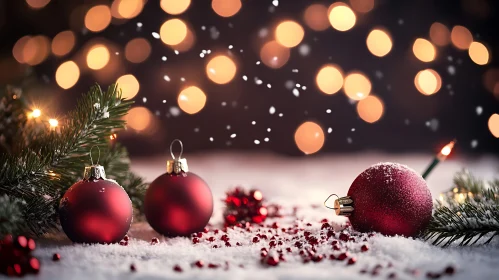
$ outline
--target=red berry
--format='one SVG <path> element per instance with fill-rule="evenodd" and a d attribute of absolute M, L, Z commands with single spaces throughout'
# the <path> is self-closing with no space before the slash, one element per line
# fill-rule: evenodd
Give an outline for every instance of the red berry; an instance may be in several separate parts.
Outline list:
<path fill-rule="evenodd" d="M 54 253 L 52 257 L 52 260 L 55 261 L 59 261 L 61 257 L 60 254 L 56 253 Z"/>
<path fill-rule="evenodd" d="M 271 266 L 277 266 L 279 262 L 279 259 L 277 257 L 273 256 L 269 256 L 268 258 L 267 256 L 267 264 Z"/>
<path fill-rule="evenodd" d="M 306 226 L 312 226 L 312 224 L 311 223 L 307 223 Z"/>
<path fill-rule="evenodd" d="M 204 233 L 208 233 L 209 231 L 209 230 L 206 226 L 203 230 Z"/>
<path fill-rule="evenodd" d="M 369 250 L 368 246 L 366 245 L 362 245 L 361 250 L 361 251 L 365 252 Z"/>
<path fill-rule="evenodd" d="M 221 265 L 209 263 L 208 266 L 208 268 L 217 268 Z"/>
<path fill-rule="evenodd" d="M 316 255 L 312 257 L 312 261 L 317 262 L 319 262 L 323 260 L 323 255 Z"/>
<path fill-rule="evenodd" d="M 261 255 L 260 253 L 261 257 L 266 257 L 268 255 L 267 251 L 261 251 Z"/>
<path fill-rule="evenodd" d="M 133 264 L 130 265 L 130 269 L 133 273 L 134 272 L 137 270 L 135 265 Z"/>
<path fill-rule="evenodd" d="M 337 240 L 333 240 L 331 244 L 332 245 L 337 245 L 338 243 L 338 241 Z"/>
<path fill-rule="evenodd" d="M 356 263 L 356 258 L 355 257 L 351 257 L 348 261 L 348 265 L 352 265 Z"/>
<path fill-rule="evenodd" d="M 198 232 L 194 234 L 196 235 L 195 236 L 199 238 L 201 238 L 203 236 L 203 232 Z"/>
<path fill-rule="evenodd" d="M 214 234 L 218 234 L 219 233 L 219 229 L 215 229 L 214 232 Z"/>
<path fill-rule="evenodd" d="M 276 242 L 277 241 L 273 240 L 269 242 L 269 247 L 276 247 Z"/>
<path fill-rule="evenodd" d="M 388 276 L 388 279 L 395 279 L 396 277 L 396 273 L 392 273 L 394 272 L 390 273 Z"/>
<path fill-rule="evenodd" d="M 323 218 L 321 221 L 321 223 L 327 223 L 328 222 L 327 218 Z"/>
<path fill-rule="evenodd" d="M 29 259 L 28 266 L 29 271 L 30 271 L 36 274 L 39 272 L 40 268 L 40 263 L 37 258 L 32 257 Z"/>
<path fill-rule="evenodd" d="M 15 240 L 15 242 L 16 246 L 20 248 L 21 249 L 23 249 L 27 247 L 28 245 L 28 239 L 26 237 L 22 236 L 18 236 Z"/>
<path fill-rule="evenodd" d="M 348 258 L 348 256 L 349 256 L 347 252 L 343 252 L 345 253 L 341 253 L 337 258 L 337 260 L 342 261 Z"/>
<path fill-rule="evenodd" d="M 296 241 L 294 245 L 295 247 L 300 248 L 302 247 L 302 243 L 298 241 Z"/>
<path fill-rule="evenodd" d="M 242 246 L 242 244 L 238 242 L 237 241 L 236 246 Z"/>
<path fill-rule="evenodd" d="M 349 235 L 344 233 L 340 233 L 339 238 L 341 240 L 345 242 L 347 242 L 350 236 Z"/>
<path fill-rule="evenodd" d="M 351 237 L 347 240 L 350 241 L 355 242 L 356 241 L 354 237 Z"/>
<path fill-rule="evenodd" d="M 338 251 L 342 249 L 337 245 L 333 245 L 333 250 Z"/>
<path fill-rule="evenodd" d="M 198 267 L 198 268 L 202 268 L 204 265 L 203 261 L 199 260 L 195 262 L 194 265 Z"/>
<path fill-rule="evenodd" d="M 199 243 L 200 241 L 200 239 L 196 237 L 192 239 L 192 243 L 195 244 Z"/>
<path fill-rule="evenodd" d="M 119 245 L 123 246 L 127 246 L 128 244 L 128 242 L 126 241 L 121 241 L 120 240 Z"/>
<path fill-rule="evenodd" d="M 181 267 L 179 265 L 175 265 L 173 268 L 174 271 L 177 272 L 182 272 L 183 271 Z"/>
<path fill-rule="evenodd" d="M 127 235 L 126 234 L 123 238 L 124 241 L 129 241 L 129 236 Z"/>
<path fill-rule="evenodd" d="M 152 238 L 151 243 L 151 245 L 155 245 L 155 244 L 159 243 L 159 239 L 157 238 Z"/>
<path fill-rule="evenodd" d="M 289 247 L 287 247 L 286 250 L 288 252 L 292 252 L 292 249 Z"/>
<path fill-rule="evenodd" d="M 252 239 L 253 243 L 258 243 L 260 241 L 258 237 L 255 237 Z"/>
<path fill-rule="evenodd" d="M 452 266 L 448 266 L 447 268 L 446 266 L 445 273 L 445 274 L 452 275 L 455 273 L 455 268 Z"/>
<path fill-rule="evenodd" d="M 335 232 L 332 230 L 328 230 L 327 235 L 327 237 L 334 237 L 335 236 Z"/>
<path fill-rule="evenodd" d="M 226 243 L 225 241 L 225 246 L 227 247 L 231 247 L 231 243 L 227 241 Z"/>
<path fill-rule="evenodd" d="M 223 234 L 225 235 L 222 235 L 220 239 L 224 241 L 228 241 L 229 239 L 228 235 L 227 234 Z"/>
<path fill-rule="evenodd" d="M 334 254 L 331 254 L 329 257 L 330 260 L 335 260 L 336 258 Z"/>
<path fill-rule="evenodd" d="M 213 245 L 212 248 L 218 248 L 218 245 Z"/>
<path fill-rule="evenodd" d="M 322 230 L 326 229 L 331 227 L 329 223 L 326 222 L 322 224 L 321 229 Z"/>

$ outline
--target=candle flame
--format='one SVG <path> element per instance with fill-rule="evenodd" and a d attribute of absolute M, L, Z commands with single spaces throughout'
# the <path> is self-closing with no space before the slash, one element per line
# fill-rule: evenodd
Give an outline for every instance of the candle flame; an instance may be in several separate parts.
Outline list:
<path fill-rule="evenodd" d="M 440 154 L 446 157 L 450 154 L 455 144 L 455 141 L 451 141 L 450 143 L 443 147 L 440 153 L 442 153 Z"/>

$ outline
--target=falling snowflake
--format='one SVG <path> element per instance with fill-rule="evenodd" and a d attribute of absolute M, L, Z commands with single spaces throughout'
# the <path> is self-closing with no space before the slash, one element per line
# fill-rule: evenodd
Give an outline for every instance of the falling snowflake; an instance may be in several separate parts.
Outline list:
<path fill-rule="evenodd" d="M 272 105 L 269 109 L 269 112 L 271 115 L 275 113 L 276 111 L 275 107 L 273 106 Z"/>
<path fill-rule="evenodd" d="M 156 39 L 160 39 L 160 35 L 156 32 L 152 32 L 152 36 Z"/>

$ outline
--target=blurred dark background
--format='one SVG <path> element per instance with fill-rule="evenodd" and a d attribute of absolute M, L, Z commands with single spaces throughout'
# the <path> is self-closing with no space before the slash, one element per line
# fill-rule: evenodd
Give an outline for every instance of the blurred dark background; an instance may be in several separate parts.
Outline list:
<path fill-rule="evenodd" d="M 100 33 L 85 30 L 84 17 L 87 10 L 98 4 L 112 5 L 111 1 L 52 0 L 41 9 L 33 9 L 25 0 L 0 0 L 0 83 L 22 84 L 32 104 L 53 117 L 61 116 L 75 105 L 78 97 L 96 82 L 105 88 L 123 74 L 133 74 L 141 84 L 133 106 L 148 108 L 152 117 L 129 116 L 150 124 L 142 131 L 131 129 L 118 133 L 118 140 L 126 145 L 132 155 L 147 156 L 166 152 L 172 139 L 181 138 L 189 152 L 242 150 L 247 151 L 267 151 L 290 155 L 304 154 L 295 145 L 294 134 L 298 126 L 305 121 L 314 121 L 324 129 L 325 142 L 319 154 L 374 150 L 392 152 L 434 152 L 454 138 L 459 142 L 455 149 L 462 153 L 499 155 L 499 139 L 492 134 L 487 123 L 492 114 L 499 113 L 499 71 L 498 67 L 499 37 L 497 31 L 499 2 L 494 0 L 421 0 L 415 1 L 375 0 L 374 9 L 366 13 L 358 13 L 355 27 L 344 33 L 330 28 L 319 33 L 307 27 L 303 21 L 303 12 L 311 3 L 321 3 L 328 6 L 336 1 L 273 0 L 246 0 L 237 14 L 228 18 L 216 15 L 209 0 L 193 0 L 186 12 L 173 17 L 161 9 L 159 1 L 148 0 L 139 15 L 128 20 L 116 19 Z M 384 114 L 380 120 L 370 125 L 358 116 L 355 105 L 342 91 L 332 95 L 321 94 L 315 83 L 316 72 L 326 63 L 339 64 L 344 72 L 359 70 L 370 78 L 373 93 L 384 102 Z M 412 44 L 416 38 L 429 38 L 430 26 L 435 22 L 441 22 L 450 29 L 457 24 L 468 28 L 476 41 L 484 42 L 492 58 L 487 65 L 476 65 L 466 52 L 452 46 L 438 47 L 436 59 L 428 64 L 417 60 L 412 52 Z M 72 30 L 76 37 L 76 44 L 69 54 L 61 57 L 50 55 L 42 62 L 32 66 L 17 62 L 12 55 L 15 43 L 25 35 L 45 35 L 50 40 L 63 30 Z M 289 61 L 280 69 L 271 69 L 263 64 L 257 65 L 261 46 L 272 38 L 275 25 L 285 19 L 295 20 L 305 28 L 305 36 L 300 45 L 292 49 Z M 166 20 L 176 17 L 186 22 L 197 38 L 189 51 L 176 53 L 153 35 Z M 205 67 L 208 57 L 202 58 L 203 50 L 213 53 L 231 52 L 237 66 L 236 77 L 227 85 L 217 85 L 206 78 Z M 190 115 L 178 110 L 177 97 L 184 85 L 192 83 L 198 85 L 207 95 L 207 105 L 197 114 Z M 381 25 L 391 33 L 393 48 L 387 56 L 380 58 L 373 56 L 366 47 L 366 38 L 369 31 Z M 110 65 L 98 71 L 84 70 L 85 53 L 94 42 L 106 43 L 111 53 Z M 442 78 L 442 87 L 435 95 L 427 96 L 419 93 L 414 84 L 414 76 L 426 67 L 436 70 Z M 73 60 L 83 69 L 76 85 L 66 90 L 59 87 L 54 78 L 57 67 L 66 60 Z M 128 41 L 138 37 L 146 38 L 153 50 L 143 63 L 131 63 L 124 58 L 123 50 Z M 271 107 L 275 108 L 275 114 L 268 113 Z"/>

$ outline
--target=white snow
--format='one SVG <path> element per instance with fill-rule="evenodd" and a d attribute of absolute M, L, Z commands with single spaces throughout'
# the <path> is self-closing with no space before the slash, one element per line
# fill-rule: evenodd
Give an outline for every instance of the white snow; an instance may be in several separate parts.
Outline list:
<path fill-rule="evenodd" d="M 499 238 L 487 246 L 439 248 L 423 241 L 399 237 L 386 237 L 377 235 L 368 241 L 369 251 L 361 253 L 355 248 L 365 243 L 353 243 L 349 246 L 357 260 L 356 264 L 348 266 L 343 262 L 326 259 L 318 263 L 310 262 L 304 265 L 300 257 L 285 254 L 286 260 L 275 267 L 265 267 L 260 264 L 260 248 L 268 246 L 269 240 L 255 244 L 250 241 L 255 233 L 229 230 L 228 234 L 232 247 L 225 247 L 219 232 L 214 243 L 203 242 L 193 245 L 190 238 L 165 238 L 156 233 L 144 221 L 133 224 L 130 234 L 129 246 L 111 245 L 73 245 L 61 234 L 51 236 L 39 241 L 35 255 L 41 260 L 42 269 L 38 279 L 200 279 L 372 279 L 371 273 L 363 274 L 358 273 L 363 269 L 370 271 L 378 264 L 383 266 L 377 279 L 386 279 L 390 273 L 397 273 L 397 279 L 426 279 L 426 272 L 440 272 L 450 265 L 456 267 L 456 275 L 441 279 L 496 279 L 499 269 Z M 434 155 L 409 154 L 401 155 L 364 153 L 339 155 L 323 155 L 295 158 L 257 153 L 236 154 L 218 153 L 187 156 L 190 171 L 200 175 L 211 187 L 214 198 L 214 213 L 210 223 L 212 228 L 221 228 L 223 204 L 221 200 L 228 189 L 237 185 L 259 188 L 268 202 L 284 206 L 283 214 L 289 214 L 294 206 L 298 206 L 297 217 L 303 219 L 302 226 L 314 234 L 320 231 L 321 219 L 326 218 L 338 228 L 347 221 L 322 206 L 324 200 L 331 192 L 340 195 L 346 194 L 351 183 L 363 170 L 378 162 L 388 161 L 401 163 L 417 171 L 423 171 Z M 498 175 L 499 159 L 491 157 L 471 158 L 455 156 L 439 164 L 427 180 L 434 199 L 451 187 L 454 173 L 467 167 L 475 176 L 488 180 Z M 166 155 L 156 158 L 132 159 L 132 167 L 136 172 L 150 181 L 165 172 L 164 161 L 170 157 Z M 264 224 L 271 224 L 276 220 L 282 228 L 292 226 L 297 222 L 293 216 L 286 216 L 282 218 L 268 219 Z M 190 267 L 196 260 L 222 265 L 217 269 Z M 421 273 L 417 278 L 406 273 L 406 269 L 418 269 Z M 320 253 L 335 253 L 322 245 L 317 247 Z M 61 254 L 61 260 L 55 263 L 51 260 L 53 253 Z M 161 242 L 156 245 L 150 245 L 150 239 L 157 236 Z M 173 271 L 173 265 L 182 266 L 183 273 Z M 130 272 L 132 262 L 137 267 L 137 272 Z M 211 248 L 215 244 L 220 245 L 217 249 Z M 298 248 L 290 246 L 295 253 Z M 243 246 L 234 246 L 239 241 Z M 290 245 L 286 241 L 283 249 Z M 307 221 L 313 225 L 306 226 Z M 224 270 L 228 262 L 228 270 Z"/>

